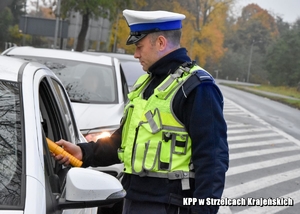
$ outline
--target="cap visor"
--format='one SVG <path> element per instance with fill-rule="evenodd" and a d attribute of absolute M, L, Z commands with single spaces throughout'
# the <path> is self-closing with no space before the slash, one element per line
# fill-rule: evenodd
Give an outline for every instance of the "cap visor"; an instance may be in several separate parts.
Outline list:
<path fill-rule="evenodd" d="M 133 35 L 130 35 L 128 39 L 127 40 L 126 45 L 129 45 L 134 44 L 144 38 L 147 34 L 141 34 L 137 36 Z"/>

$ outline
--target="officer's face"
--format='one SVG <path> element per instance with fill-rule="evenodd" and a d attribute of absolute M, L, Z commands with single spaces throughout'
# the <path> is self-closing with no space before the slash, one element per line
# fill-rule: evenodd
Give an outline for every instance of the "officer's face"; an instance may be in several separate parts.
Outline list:
<path fill-rule="evenodd" d="M 135 42 L 136 48 L 134 55 L 135 58 L 138 58 L 143 68 L 143 70 L 148 71 L 149 67 L 155 63 L 161 56 L 160 55 L 159 47 L 156 41 L 151 40 L 151 36 L 149 35 L 148 35 L 142 39 L 136 43 Z"/>

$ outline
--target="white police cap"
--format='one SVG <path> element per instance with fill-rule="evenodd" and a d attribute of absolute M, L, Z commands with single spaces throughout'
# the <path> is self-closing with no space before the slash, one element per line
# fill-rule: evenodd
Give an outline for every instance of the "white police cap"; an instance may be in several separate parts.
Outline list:
<path fill-rule="evenodd" d="M 130 28 L 130 35 L 127 40 L 126 45 L 134 44 L 143 38 L 148 34 L 152 32 L 164 31 L 181 29 L 182 25 L 181 20 L 185 19 L 185 15 L 177 13 L 165 11 L 141 11 L 129 10 L 127 9 L 123 11 L 123 15 L 125 18 Z"/>

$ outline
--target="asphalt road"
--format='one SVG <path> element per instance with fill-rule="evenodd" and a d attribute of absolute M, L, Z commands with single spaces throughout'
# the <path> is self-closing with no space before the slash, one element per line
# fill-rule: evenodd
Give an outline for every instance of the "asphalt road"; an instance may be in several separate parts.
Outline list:
<path fill-rule="evenodd" d="M 298 214 L 300 209 L 300 137 L 297 128 L 300 124 L 300 111 L 287 106 L 253 94 L 228 87 L 220 85 L 220 87 L 225 99 L 224 106 L 224 114 L 228 127 L 228 140 L 230 155 L 230 163 L 229 169 L 226 174 L 226 181 L 223 195 L 223 199 L 227 198 L 240 205 L 229 204 L 220 207 L 219 214 Z"/>
<path fill-rule="evenodd" d="M 223 93 L 224 97 L 229 99 L 257 116 L 266 122 L 275 127 L 292 136 L 296 139 L 300 140 L 300 110 L 297 109 L 269 99 L 246 92 L 232 88 L 227 86 L 219 85 L 221 90 Z"/>

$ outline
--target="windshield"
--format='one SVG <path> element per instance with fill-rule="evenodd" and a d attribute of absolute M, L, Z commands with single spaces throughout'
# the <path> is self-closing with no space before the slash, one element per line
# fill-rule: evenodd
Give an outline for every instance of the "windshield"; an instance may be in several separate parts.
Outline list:
<path fill-rule="evenodd" d="M 25 60 L 36 61 L 45 65 L 53 71 L 62 82 L 72 102 L 91 103 L 103 103 L 108 104 L 113 103 L 117 103 L 118 101 L 115 70 L 112 66 L 108 66 L 99 64 L 95 64 L 79 61 L 56 59 L 50 58 L 52 59 L 37 57 L 31 57 L 26 56 L 21 58 L 27 58 Z"/>
<path fill-rule="evenodd" d="M 136 81 L 141 75 L 146 74 L 146 73 L 142 68 L 141 64 L 137 61 L 138 62 L 132 61 L 124 61 L 120 63 L 122 64 L 121 65 L 127 81 L 128 85 L 128 86 L 132 87 Z"/>
<path fill-rule="evenodd" d="M 21 124 L 20 105 L 19 92 L 19 88 L 17 83 L 9 82 L 0 80 L 0 210 L 2 206 L 19 206 L 21 203 L 21 186 L 22 164 L 22 145 Z"/>

